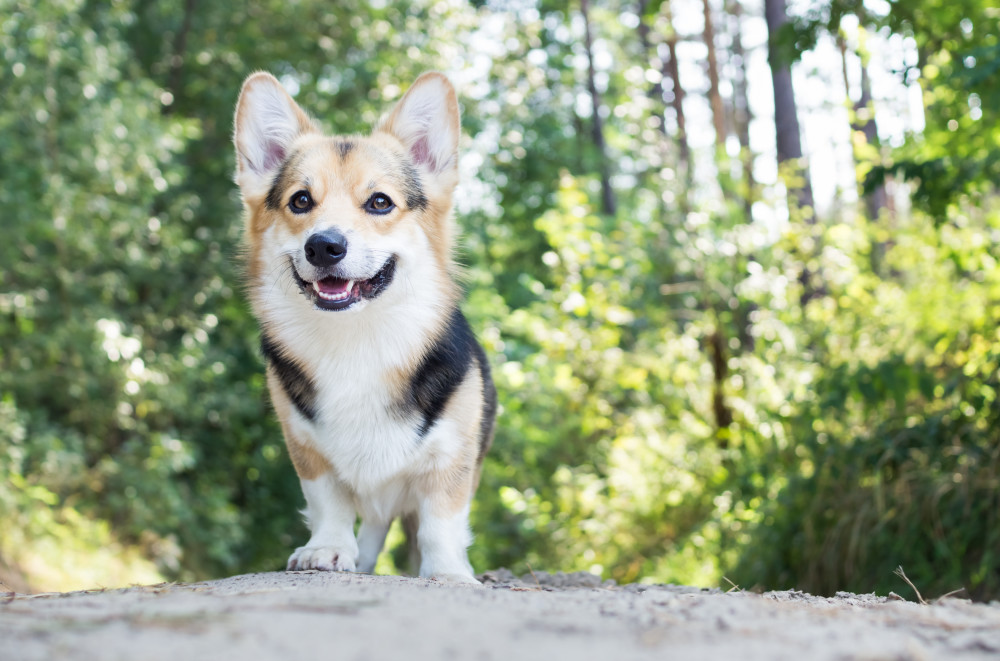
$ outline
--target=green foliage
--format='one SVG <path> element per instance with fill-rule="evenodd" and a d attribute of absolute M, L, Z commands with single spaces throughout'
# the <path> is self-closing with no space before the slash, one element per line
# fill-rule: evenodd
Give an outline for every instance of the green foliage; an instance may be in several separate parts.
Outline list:
<path fill-rule="evenodd" d="M 680 334 L 666 330 L 664 318 L 637 318 L 634 309 L 652 309 L 644 301 L 658 297 L 648 253 L 642 247 L 655 238 L 651 227 L 618 223 L 594 214 L 587 197 L 569 174 L 562 175 L 556 206 L 536 222 L 552 249 L 542 257 L 550 269 L 550 287 L 537 280 L 526 283 L 537 298 L 529 307 L 504 313 L 500 326 L 502 342 L 491 347 L 507 358 L 495 373 L 503 403 L 502 423 L 484 475 L 485 491 L 499 493 L 499 501 L 481 503 L 476 516 L 487 536 L 516 533 L 517 546 L 492 549 L 486 564 L 508 564 L 519 568 L 553 566 L 596 571 L 627 581 L 654 575 L 683 576 L 662 558 L 681 539 L 696 529 L 711 506 L 711 489 L 720 480 L 720 456 L 713 452 L 688 453 L 690 441 L 710 442 L 713 434 L 701 396 L 704 358 L 698 351 L 696 331 Z M 553 403 L 540 409 L 533 404 L 539 400 Z"/>
<path fill-rule="evenodd" d="M 234 501 L 242 487 L 221 478 L 211 438 L 239 429 L 229 462 L 251 464 L 249 448 L 261 434 L 262 380 L 254 367 L 252 336 L 245 330 L 224 340 L 221 349 L 209 342 L 209 333 L 246 317 L 229 264 L 233 251 L 208 236 L 197 221 L 198 198 L 179 190 L 189 175 L 175 156 L 200 135 L 198 121 L 163 115 L 164 91 L 136 71 L 120 30 L 133 19 L 120 4 L 101 9 L 77 2 L 6 3 L 3 39 L 9 65 L 3 68 L 5 99 L 2 121 L 6 157 L 0 165 L 1 197 L 9 240 L 0 247 L 3 256 L 2 339 L 0 391 L 24 418 L 25 435 L 14 471 L 91 519 L 109 521 L 123 541 L 141 545 L 162 570 L 176 575 L 185 556 L 183 575 L 194 576 L 213 566 L 233 568 L 248 560 L 237 550 L 247 525 Z"/>
<path fill-rule="evenodd" d="M 869 275 L 862 259 L 845 260 L 851 245 L 863 248 L 875 239 L 877 227 L 832 226 L 827 230 L 829 298 L 812 302 L 807 309 L 810 351 L 824 368 L 815 372 L 811 397 L 798 402 L 787 423 L 798 442 L 791 452 L 773 451 L 771 460 L 788 468 L 787 483 L 766 507 L 731 577 L 748 585 L 797 587 L 821 593 L 896 589 L 891 570 L 899 564 L 920 577 L 922 591 L 942 594 L 964 586 L 973 597 L 984 598 L 997 592 L 994 550 L 999 540 L 996 527 L 998 471 L 997 364 L 1000 315 L 992 304 L 1000 290 L 994 259 L 982 251 L 984 235 L 998 237 L 1000 216 L 994 210 L 978 221 L 954 217 L 955 225 L 935 230 L 922 216 L 897 229 L 887 260 L 900 277 L 886 281 Z"/>
<path fill-rule="evenodd" d="M 659 2 L 646 3 L 642 18 L 613 2 L 592 6 L 606 137 L 619 204 L 614 218 L 595 213 L 601 155 L 592 142 L 579 17 L 554 2 L 512 15 L 490 3 L 314 2 L 253 2 L 237 25 L 230 4 L 0 0 L 0 146 L 0 195 L 5 240 L 0 248 L 0 567 L 41 585 L 202 577 L 281 567 L 290 549 L 305 539 L 299 488 L 268 404 L 255 326 L 240 290 L 240 204 L 231 180 L 230 118 L 239 84 L 254 69 L 275 71 L 331 131 L 364 131 L 423 69 L 443 69 L 460 83 L 465 131 L 462 187 L 457 202 L 469 294 L 465 307 L 493 362 L 503 410 L 473 512 L 473 565 L 593 571 L 615 578 L 717 584 L 723 574 L 746 586 L 899 591 L 891 572 L 899 564 L 928 595 L 964 586 L 979 599 L 1000 596 L 998 546 L 1000 307 L 1000 216 L 994 190 L 1000 131 L 987 109 L 999 106 L 996 13 L 983 3 L 891 3 L 887 15 L 867 15 L 857 2 L 829 3 L 793 23 L 786 41 L 792 59 L 853 13 L 869 27 L 914 39 L 921 62 L 907 73 L 924 84 L 927 128 L 876 164 L 858 166 L 870 187 L 898 176 L 914 181 L 915 210 L 874 219 L 852 212 L 814 220 L 793 207 L 789 222 L 750 219 L 740 163 L 710 153 L 693 190 L 683 190 L 664 98 L 650 90 L 664 37 L 673 31 Z M 380 571 L 402 560 L 400 530 L 394 528 Z M 754 204 L 776 207 L 779 188 L 759 181 Z M 107 567 L 102 575 L 54 570 L 78 565 Z"/>

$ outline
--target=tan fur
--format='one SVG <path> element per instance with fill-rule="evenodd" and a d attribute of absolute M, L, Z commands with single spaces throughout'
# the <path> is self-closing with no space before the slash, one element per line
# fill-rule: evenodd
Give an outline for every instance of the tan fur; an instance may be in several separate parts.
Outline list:
<path fill-rule="evenodd" d="M 283 223 L 290 233 L 301 234 L 313 220 L 314 215 L 323 211 L 324 203 L 351 211 L 337 215 L 338 226 L 345 230 L 384 235 L 399 230 L 399 225 L 408 222 L 418 222 L 427 236 L 435 259 L 440 266 L 442 276 L 437 284 L 449 294 L 450 301 L 457 301 L 461 293 L 451 276 L 455 270 L 450 232 L 450 191 L 446 197 L 434 188 L 434 181 L 422 180 L 428 195 L 428 206 L 424 211 L 406 209 L 404 192 L 395 174 L 404 158 L 403 146 L 394 137 L 377 133 L 371 137 L 353 136 L 326 137 L 316 134 L 301 136 L 296 143 L 296 154 L 280 189 L 281 200 L 288 200 L 296 191 L 308 188 L 316 205 L 315 211 L 308 214 L 295 214 L 285 204 L 278 210 L 267 209 L 263 196 L 248 201 L 248 273 L 252 278 L 259 277 L 262 266 L 255 256 L 263 234 L 273 223 Z M 385 218 L 374 217 L 361 208 L 375 190 L 388 195 L 398 207 L 398 211 Z M 347 141 L 354 145 L 345 159 L 339 156 L 337 144 Z M 322 174 L 307 177 L 305 172 Z"/>
<path fill-rule="evenodd" d="M 432 179 L 423 181 L 428 193 L 428 208 L 421 214 L 420 222 L 431 243 L 434 256 L 445 273 L 452 274 L 454 270 L 453 253 L 453 240 L 450 227 L 451 195 L 457 183 L 457 172 L 454 176 L 443 176 L 443 185 Z M 369 139 L 377 149 L 386 151 L 394 156 L 392 163 L 393 167 L 398 163 L 405 152 L 404 147 L 394 136 L 381 132 L 385 129 L 379 128 Z"/>
<path fill-rule="evenodd" d="M 307 480 L 313 480 L 333 470 L 328 460 L 310 443 L 298 443 L 293 436 L 286 431 L 285 433 L 286 443 L 292 463 L 300 479 Z"/>
<path fill-rule="evenodd" d="M 299 478 L 305 480 L 313 480 L 333 470 L 331 464 L 315 447 L 310 440 L 298 438 L 292 430 L 289 421 L 292 405 L 282 388 L 273 383 L 274 378 L 269 372 L 268 377 L 268 383 L 274 407 L 282 427 L 285 442 L 291 460 Z"/>

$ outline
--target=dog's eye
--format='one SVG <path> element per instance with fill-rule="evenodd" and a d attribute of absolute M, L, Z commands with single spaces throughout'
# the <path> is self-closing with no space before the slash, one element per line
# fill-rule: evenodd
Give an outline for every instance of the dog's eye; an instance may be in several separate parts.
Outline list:
<path fill-rule="evenodd" d="M 391 199 L 387 195 L 380 193 L 374 193 L 365 204 L 365 210 L 370 213 L 379 214 L 388 214 L 395 206 Z"/>
<path fill-rule="evenodd" d="M 289 203 L 289 207 L 293 213 L 304 213 L 313 208 L 314 203 L 309 192 L 303 190 L 294 193 Z"/>

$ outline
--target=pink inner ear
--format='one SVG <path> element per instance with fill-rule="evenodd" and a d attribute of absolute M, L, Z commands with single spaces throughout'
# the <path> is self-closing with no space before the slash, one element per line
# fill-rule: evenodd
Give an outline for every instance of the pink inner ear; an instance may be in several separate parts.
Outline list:
<path fill-rule="evenodd" d="M 263 161 L 257 169 L 262 173 L 266 173 L 275 169 L 284 161 L 286 154 L 284 147 L 278 142 L 273 140 L 269 140 L 264 145 L 264 150 Z"/>
<path fill-rule="evenodd" d="M 413 159 L 419 164 L 425 164 L 432 171 L 436 171 L 436 164 L 429 147 L 427 136 L 420 136 L 412 145 L 410 149 Z"/>

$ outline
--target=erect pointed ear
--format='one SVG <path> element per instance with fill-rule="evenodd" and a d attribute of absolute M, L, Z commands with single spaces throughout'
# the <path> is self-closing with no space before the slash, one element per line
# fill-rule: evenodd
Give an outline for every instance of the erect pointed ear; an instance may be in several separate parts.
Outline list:
<path fill-rule="evenodd" d="M 254 193 L 263 185 L 267 185 L 287 157 L 292 142 L 301 134 L 318 131 L 309 116 L 299 107 L 275 77 L 268 73 L 259 72 L 249 76 L 243 85 L 237 105 L 235 117 L 234 139 L 237 161 L 236 181 L 246 193 Z"/>
<path fill-rule="evenodd" d="M 388 133 L 399 139 L 408 150 L 416 163 L 434 174 L 457 168 L 457 149 L 460 124 L 458 104 L 454 88 L 444 74 L 429 72 L 420 76 L 388 115 L 379 124 L 376 130 Z"/>

